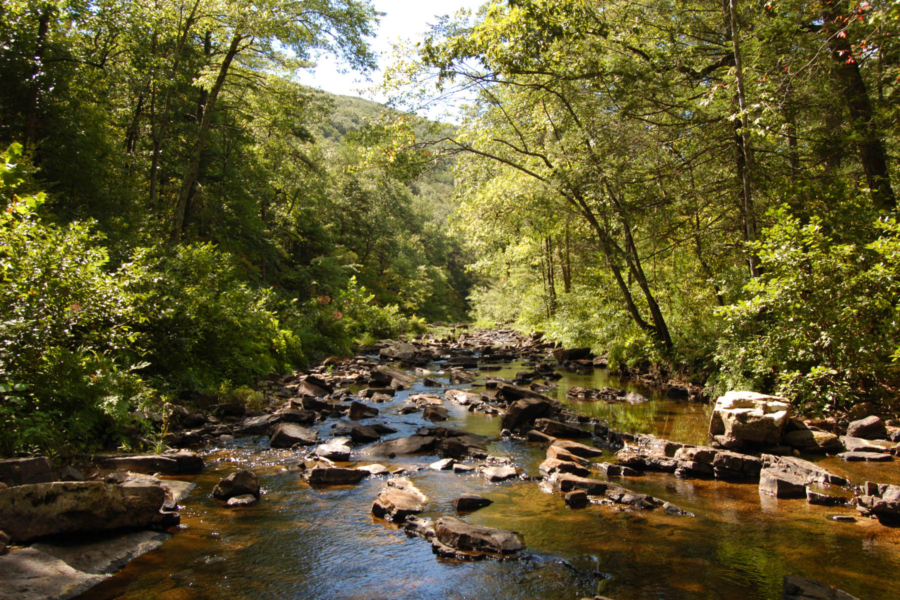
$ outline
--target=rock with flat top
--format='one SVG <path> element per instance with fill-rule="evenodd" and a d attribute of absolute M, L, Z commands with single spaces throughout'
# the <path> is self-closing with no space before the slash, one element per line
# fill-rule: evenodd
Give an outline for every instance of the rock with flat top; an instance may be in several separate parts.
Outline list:
<path fill-rule="evenodd" d="M 495 482 L 501 481 L 512 478 L 517 477 L 518 473 L 514 466 L 496 466 L 494 467 L 487 467 L 480 470 L 481 473 L 488 481 Z"/>
<path fill-rule="evenodd" d="M 573 425 L 549 419 L 540 418 L 536 420 L 534 425 L 535 430 L 539 431 L 549 436 L 557 438 L 575 439 L 590 438 L 592 434 Z"/>
<path fill-rule="evenodd" d="M 306 472 L 307 480 L 311 485 L 355 485 L 370 474 L 368 470 L 333 467 L 318 467 L 318 466 Z"/>
<path fill-rule="evenodd" d="M 565 494 L 564 500 L 566 505 L 574 509 L 584 508 L 588 506 L 589 502 L 588 496 L 586 491 L 578 489 L 575 489 Z"/>
<path fill-rule="evenodd" d="M 590 474 L 590 470 L 577 464 L 552 458 L 548 458 L 539 466 L 539 470 L 546 476 L 551 476 L 555 474 L 563 474 L 563 473 L 575 475 L 581 477 L 586 477 Z"/>
<path fill-rule="evenodd" d="M 100 532 L 128 528 L 148 528 L 155 522 L 166 499 L 166 493 L 160 486 L 126 487 L 94 481 L 86 482 L 66 482 L 30 484 L 0 490 L 0 531 L 6 532 L 13 541 L 22 543 L 54 535 Z"/>
<path fill-rule="evenodd" d="M 83 592 L 106 579 L 107 575 L 85 573 L 70 566 L 64 561 L 34 548 L 25 548 L 0 557 L 0 600 L 59 600 L 76 597 Z"/>
<path fill-rule="evenodd" d="M 393 454 L 397 456 L 424 453 L 433 451 L 437 442 L 437 438 L 430 436 L 420 436 L 416 435 L 382 442 L 365 450 L 367 454 L 379 456 L 386 456 Z"/>
<path fill-rule="evenodd" d="M 270 440 L 270 446 L 273 448 L 290 448 L 296 445 L 312 445 L 316 443 L 318 439 L 318 431 L 314 429 L 304 427 L 294 423 L 280 423 L 274 430 Z"/>
<path fill-rule="evenodd" d="M 518 552 L 525 547 L 523 536 L 515 532 L 472 525 L 452 517 L 442 517 L 436 521 L 434 528 L 435 532 L 435 539 L 441 544 L 453 549 L 462 551 L 503 555 Z"/>
<path fill-rule="evenodd" d="M 809 480 L 800 476 L 773 468 L 768 468 L 761 471 L 760 478 L 759 489 L 761 493 L 765 493 L 780 498 L 806 498 L 807 494 L 806 486 L 809 482 Z"/>
<path fill-rule="evenodd" d="M 737 449 L 746 444 L 779 445 L 786 424 L 791 414 L 791 405 L 786 399 L 747 391 L 732 391 L 717 399 L 716 405 L 709 425 L 709 437 L 728 449 Z"/>
<path fill-rule="evenodd" d="M 545 457 L 574 463 L 589 469 L 591 464 L 588 459 L 577 456 L 560 446 L 552 445 L 547 450 Z"/>
<path fill-rule="evenodd" d="M 561 440 L 554 440 L 552 446 L 562 448 L 575 455 L 584 458 L 593 458 L 603 456 L 603 451 L 600 449 L 569 440 L 559 439 Z"/>
<path fill-rule="evenodd" d="M 863 487 L 863 493 L 859 499 L 857 508 L 863 515 L 876 517 L 894 523 L 900 520 L 900 486 L 867 482 Z"/>
<path fill-rule="evenodd" d="M 350 443 L 350 439 L 345 437 L 337 437 L 330 440 L 326 443 L 320 445 L 316 448 L 315 453 L 319 457 L 338 462 L 345 462 L 349 461 L 352 449 Z"/>
<path fill-rule="evenodd" d="M 50 460 L 46 457 L 37 457 L 35 458 L 25 458 L 0 460 L 0 481 L 9 487 L 27 484 L 48 483 L 54 481 L 54 474 Z"/>
<path fill-rule="evenodd" d="M 464 494 L 454 500 L 453 505 L 457 513 L 462 512 L 473 512 L 494 503 L 489 499 L 478 495 L 470 494 Z"/>

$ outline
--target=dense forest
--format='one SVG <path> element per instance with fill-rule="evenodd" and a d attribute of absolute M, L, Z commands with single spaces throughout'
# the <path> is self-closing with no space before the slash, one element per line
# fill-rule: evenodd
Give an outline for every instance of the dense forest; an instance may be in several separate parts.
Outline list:
<path fill-rule="evenodd" d="M 55 448 L 70 439 L 88 445 L 115 443 L 124 427 L 140 427 L 134 410 L 203 394 L 246 399 L 255 380 L 388 337 L 424 331 L 426 321 L 464 319 L 544 332 L 552 340 L 608 354 L 613 369 L 654 369 L 702 384 L 712 393 L 736 388 L 779 393 L 807 413 L 840 412 L 859 402 L 892 403 L 899 380 L 900 227 L 895 219 L 900 135 L 900 8 L 891 1 L 655 2 L 516 0 L 488 2 L 477 14 L 443 18 L 388 71 L 383 85 L 395 108 L 314 91 L 292 79 L 320 50 L 340 56 L 350 68 L 368 71 L 376 64 L 368 44 L 379 15 L 363 0 L 181 1 L 11 0 L 0 7 L 0 200 L 0 429 L 19 433 L 0 440 L 0 455 Z M 456 98 L 464 104 L 453 127 L 415 117 L 416 106 Z"/>
<path fill-rule="evenodd" d="M 352 67 L 365 70 L 374 64 L 366 39 L 372 32 L 375 12 L 364 2 L 271 2 L 251 4 L 193 0 L 157 3 L 12 1 L 0 8 L 0 145 L 3 149 L 0 234 L 0 428 L 18 433 L 0 440 L 0 454 L 54 448 L 71 439 L 88 446 L 117 443 L 119 432 L 137 425 L 134 410 L 206 394 L 223 400 L 247 398 L 259 377 L 285 371 L 375 340 L 421 330 L 427 320 L 465 319 L 469 284 L 464 247 L 445 228 L 453 179 L 449 164 L 397 152 L 399 144 L 426 137 L 437 126 L 360 99 L 331 96 L 294 83 L 292 75 L 316 49 L 338 53 Z"/>
<path fill-rule="evenodd" d="M 398 105 L 416 106 L 424 98 L 447 97 L 469 100 L 463 127 L 443 139 L 441 154 L 457 159 L 455 223 L 478 256 L 474 269 L 493 283 L 472 293 L 473 317 L 481 323 L 511 322 L 524 329 L 540 329 L 564 344 L 609 352 L 611 366 L 622 369 L 657 369 L 692 379 L 712 393 L 741 388 L 788 396 L 802 412 L 838 414 L 858 401 L 893 403 L 898 382 L 898 292 L 897 155 L 900 142 L 898 4 L 855 0 L 746 2 L 593 2 L 511 0 L 489 4 L 473 19 L 445 19 L 389 73 L 386 83 Z"/>

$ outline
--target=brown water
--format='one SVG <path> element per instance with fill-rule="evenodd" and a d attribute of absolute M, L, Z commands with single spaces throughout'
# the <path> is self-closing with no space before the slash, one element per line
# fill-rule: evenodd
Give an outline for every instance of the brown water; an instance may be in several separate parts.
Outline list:
<path fill-rule="evenodd" d="M 80 597 L 84 599 L 344 599 L 408 598 L 413 599 L 576 599 L 599 593 L 621 600 L 656 599 L 780 599 L 783 575 L 798 575 L 820 580 L 867 600 L 897 598 L 900 568 L 900 531 L 863 518 L 851 523 L 830 521 L 833 514 L 857 515 L 853 509 L 814 507 L 801 500 L 778 500 L 758 494 L 757 485 L 681 479 L 660 473 L 620 480 L 625 486 L 669 501 L 696 514 L 696 519 L 592 505 L 583 510 L 569 510 L 558 494 L 545 492 L 538 482 L 518 480 L 492 484 L 477 476 L 425 470 L 409 476 L 430 499 L 425 517 L 453 516 L 452 499 L 463 493 L 483 494 L 495 503 L 463 518 L 476 524 L 515 530 L 525 535 L 527 557 L 517 561 L 461 563 L 435 558 L 428 543 L 371 516 L 371 505 L 383 485 L 384 477 L 371 477 L 354 487 L 312 488 L 287 466 L 299 458 L 298 452 L 268 449 L 265 439 L 246 438 L 229 448 L 211 449 L 207 455 L 208 470 L 193 479 L 198 487 L 183 502 L 182 529 L 159 549 L 132 562 L 115 576 Z M 622 431 L 648 432 L 686 443 L 704 443 L 709 407 L 655 397 L 646 390 L 634 389 L 653 399 L 640 407 L 576 404 L 584 413 L 605 418 Z M 529 475 L 537 475 L 543 447 L 499 439 L 499 418 L 472 414 L 448 402 L 450 425 L 494 438 L 490 453 L 509 457 Z M 247 467 L 258 473 L 265 494 L 258 506 L 234 511 L 220 507 L 210 496 L 212 488 L 225 474 Z M 896 463 L 858 465 L 827 459 L 822 464 L 860 484 L 866 480 L 900 484 Z M 397 436 L 409 435 L 424 422 L 418 414 L 399 416 L 394 410 L 409 393 L 398 393 L 392 403 L 379 405 L 383 422 L 401 429 Z M 621 384 L 600 369 L 590 376 L 567 374 L 560 382 L 557 397 L 562 400 L 569 386 L 598 387 Z M 422 456 L 377 461 L 383 464 L 426 466 L 438 457 Z M 513 366 L 494 375 L 512 378 L 521 367 Z M 324 437 L 333 423 L 319 427 Z M 417 386 L 410 393 L 430 391 Z"/>

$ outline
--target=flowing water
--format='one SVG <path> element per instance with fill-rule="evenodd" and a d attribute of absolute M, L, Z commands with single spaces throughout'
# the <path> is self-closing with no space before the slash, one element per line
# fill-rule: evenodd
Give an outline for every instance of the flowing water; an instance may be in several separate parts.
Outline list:
<path fill-rule="evenodd" d="M 181 530 L 159 549 L 141 557 L 80 598 L 87 599 L 381 599 L 576 599 L 600 593 L 618 600 L 659 599 L 780 599 L 783 575 L 798 575 L 824 581 L 866 600 L 897 598 L 900 568 L 900 531 L 860 517 L 854 522 L 834 522 L 832 515 L 857 515 L 854 509 L 817 507 L 800 500 L 781 500 L 759 495 L 757 485 L 682 479 L 664 473 L 618 479 L 627 488 L 657 496 L 695 514 L 696 518 L 668 516 L 660 511 L 634 511 L 596 504 L 582 510 L 567 509 L 560 494 L 544 491 L 537 481 L 515 480 L 490 484 L 478 475 L 423 470 L 409 476 L 430 499 L 425 517 L 453 516 L 452 500 L 463 493 L 482 494 L 495 503 L 463 518 L 475 524 L 514 530 L 524 535 L 527 547 L 522 560 L 462 563 L 435 558 L 429 543 L 371 515 L 371 505 L 384 483 L 384 477 L 369 477 L 355 487 L 313 488 L 291 466 L 301 455 L 296 451 L 268 449 L 266 438 L 244 438 L 228 448 L 209 448 L 206 472 L 193 478 L 197 486 L 183 503 Z M 608 385 L 633 389 L 653 399 L 641 406 L 584 403 L 574 407 L 588 415 L 607 418 L 617 430 L 652 433 L 682 443 L 705 444 L 708 406 L 670 400 L 619 382 L 601 369 L 590 375 L 565 374 L 556 393 L 562 402 L 570 385 L 598 388 Z M 536 476 L 545 451 L 542 446 L 499 439 L 500 418 L 470 413 L 448 402 L 450 420 L 445 425 L 493 437 L 490 454 L 509 457 L 528 475 Z M 226 474 L 246 467 L 257 472 L 265 495 L 257 506 L 235 510 L 223 508 L 210 497 L 213 486 Z M 824 458 L 821 464 L 859 484 L 867 480 L 900 484 L 896 463 L 857 465 Z M 377 405 L 382 415 L 374 420 L 401 429 L 394 437 L 409 435 L 424 424 L 419 414 L 400 416 L 395 410 L 410 393 L 435 392 L 418 384 L 411 391 L 398 393 L 392 402 Z M 377 460 L 383 465 L 429 465 L 436 455 Z M 522 367 L 514 363 L 495 375 L 511 379 Z M 321 437 L 328 437 L 332 420 L 318 426 Z"/>

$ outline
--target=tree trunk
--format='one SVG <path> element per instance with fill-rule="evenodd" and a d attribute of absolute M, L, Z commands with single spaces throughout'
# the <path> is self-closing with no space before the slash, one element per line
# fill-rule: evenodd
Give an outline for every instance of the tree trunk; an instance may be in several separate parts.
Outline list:
<path fill-rule="evenodd" d="M 203 110 L 203 115 L 191 152 L 189 160 L 182 183 L 174 214 L 170 243 L 175 244 L 179 243 L 182 238 L 185 213 L 192 190 L 196 183 L 199 172 L 202 153 L 211 124 L 211 120 L 216 100 L 225 82 L 230 65 L 237 54 L 244 36 L 240 34 L 235 34 L 221 65 L 215 82 L 209 93 L 208 100 Z"/>
<path fill-rule="evenodd" d="M 851 124 L 858 140 L 857 145 L 859 155 L 876 207 L 882 210 L 891 210 L 896 208 L 896 200 L 892 188 L 887 165 L 887 158 L 883 142 L 875 120 L 875 114 L 857 62 L 853 56 L 851 44 L 846 35 L 840 37 L 840 26 L 836 24 L 843 19 L 836 2 L 823 3 L 824 32 L 828 37 L 828 45 L 835 62 L 834 70 L 850 114 Z"/>
<path fill-rule="evenodd" d="M 30 86 L 26 111 L 23 145 L 23 152 L 27 153 L 36 143 L 37 131 L 37 118 L 40 90 L 40 77 L 43 66 L 43 58 L 46 47 L 46 41 L 48 34 L 52 9 L 51 5 L 45 5 L 39 16 L 37 39 L 34 56 L 34 61 L 29 78 Z"/>

